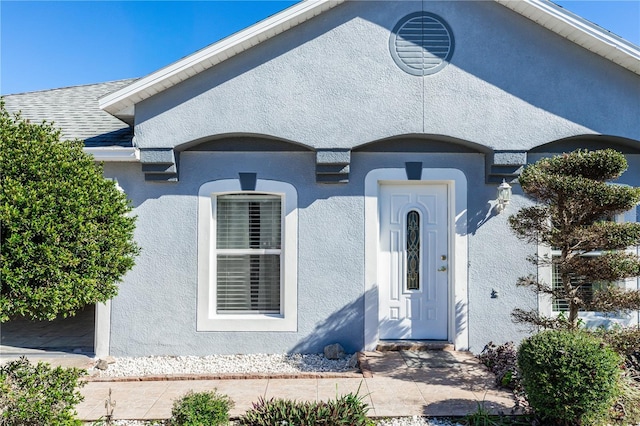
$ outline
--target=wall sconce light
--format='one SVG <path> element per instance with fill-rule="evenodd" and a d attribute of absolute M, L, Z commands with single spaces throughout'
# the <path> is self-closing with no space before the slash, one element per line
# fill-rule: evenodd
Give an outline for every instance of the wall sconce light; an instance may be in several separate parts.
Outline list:
<path fill-rule="evenodd" d="M 512 187 L 503 179 L 502 183 L 498 186 L 497 191 L 497 199 L 498 203 L 497 205 L 497 209 L 499 213 L 503 211 L 510 202 L 511 197 L 512 193 Z"/>

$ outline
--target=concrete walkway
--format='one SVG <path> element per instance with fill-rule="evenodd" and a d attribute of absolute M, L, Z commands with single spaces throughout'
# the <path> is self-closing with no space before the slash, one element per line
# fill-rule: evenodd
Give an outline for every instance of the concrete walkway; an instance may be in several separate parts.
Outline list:
<path fill-rule="evenodd" d="M 369 415 L 373 417 L 432 416 L 463 416 L 476 410 L 479 404 L 494 412 L 511 413 L 515 402 L 510 392 L 497 389 L 493 383 L 493 377 L 470 353 L 443 351 L 404 352 L 369 352 L 365 353 L 370 372 L 362 377 L 315 378 L 284 379 L 280 378 L 255 378 L 224 380 L 183 380 L 104 382 L 90 382 L 81 389 L 85 399 L 77 408 L 79 417 L 84 420 L 96 420 L 106 415 L 105 402 L 111 389 L 111 400 L 116 403 L 113 413 L 115 419 L 162 419 L 170 417 L 172 402 L 190 390 L 199 391 L 216 389 L 230 397 L 236 404 L 230 415 L 235 418 L 247 411 L 258 398 L 286 398 L 311 401 L 327 400 L 342 394 L 359 391 L 370 408 Z"/>

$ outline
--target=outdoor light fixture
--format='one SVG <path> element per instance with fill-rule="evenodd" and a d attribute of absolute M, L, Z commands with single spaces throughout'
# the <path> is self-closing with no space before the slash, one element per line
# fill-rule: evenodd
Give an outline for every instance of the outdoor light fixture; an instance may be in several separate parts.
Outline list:
<path fill-rule="evenodd" d="M 502 183 L 498 186 L 497 191 L 497 203 L 498 201 L 497 208 L 498 212 L 502 212 L 506 207 L 509 203 L 511 198 L 512 192 L 511 186 L 503 179 Z"/>

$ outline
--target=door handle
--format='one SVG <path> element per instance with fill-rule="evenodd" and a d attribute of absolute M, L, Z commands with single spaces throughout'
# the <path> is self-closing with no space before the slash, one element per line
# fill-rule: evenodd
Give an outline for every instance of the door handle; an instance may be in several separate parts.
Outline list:
<path fill-rule="evenodd" d="M 442 272 L 447 271 L 447 267 L 446 266 L 442 266 L 437 270 L 440 272 Z"/>

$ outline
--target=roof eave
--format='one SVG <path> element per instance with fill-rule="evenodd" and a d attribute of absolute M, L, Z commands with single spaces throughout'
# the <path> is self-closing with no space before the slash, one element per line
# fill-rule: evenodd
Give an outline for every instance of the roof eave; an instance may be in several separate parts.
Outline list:
<path fill-rule="evenodd" d="M 342 3 L 347 0 L 306 0 L 272 16 L 136 81 L 130 85 L 99 99 L 99 107 L 126 122 L 131 123 L 135 104 L 177 84 L 209 68 L 322 13 Z M 640 47 L 621 38 L 547 0 L 494 0 L 500 4 L 579 45 L 635 73 L 640 75 Z"/>
<path fill-rule="evenodd" d="M 124 119 L 127 113 L 135 104 L 183 81 L 266 40 L 310 19 L 319 14 L 344 2 L 346 0 L 306 0 L 249 27 L 136 81 L 127 87 L 107 95 L 99 99 L 99 107 L 113 115 Z"/>
<path fill-rule="evenodd" d="M 553 3 L 546 0 L 495 0 L 495 1 L 582 47 L 603 57 L 635 73 L 640 75 L 640 47 Z"/>

